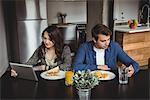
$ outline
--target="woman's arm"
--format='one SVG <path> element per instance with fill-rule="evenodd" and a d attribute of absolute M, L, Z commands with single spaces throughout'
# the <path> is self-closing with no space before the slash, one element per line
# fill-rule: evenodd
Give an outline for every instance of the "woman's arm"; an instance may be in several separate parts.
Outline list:
<path fill-rule="evenodd" d="M 41 65 L 39 65 L 37 64 L 43 61 L 40 61 L 38 56 L 39 48 L 37 48 L 33 54 L 26 63 L 26 64 L 31 65 L 33 65 L 33 68 L 35 71 L 46 70 L 46 65 L 41 63 Z"/>
<path fill-rule="evenodd" d="M 31 65 L 36 65 L 38 63 L 39 57 L 38 56 L 39 48 L 35 50 L 33 54 L 26 63 L 26 64 Z"/>
<path fill-rule="evenodd" d="M 71 51 L 69 46 L 64 46 L 64 48 L 62 54 L 62 61 L 63 59 L 62 64 L 59 65 L 59 68 L 62 70 L 70 70 L 71 68 L 72 59 L 71 56 Z"/>

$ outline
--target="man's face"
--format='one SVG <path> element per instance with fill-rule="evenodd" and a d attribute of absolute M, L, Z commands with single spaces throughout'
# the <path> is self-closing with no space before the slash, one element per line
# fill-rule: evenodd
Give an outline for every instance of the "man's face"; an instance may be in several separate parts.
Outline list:
<path fill-rule="evenodd" d="M 107 49 L 109 45 L 110 41 L 110 35 L 108 36 L 101 34 L 98 35 L 98 39 L 97 42 L 94 38 L 95 47 L 101 49 Z"/>

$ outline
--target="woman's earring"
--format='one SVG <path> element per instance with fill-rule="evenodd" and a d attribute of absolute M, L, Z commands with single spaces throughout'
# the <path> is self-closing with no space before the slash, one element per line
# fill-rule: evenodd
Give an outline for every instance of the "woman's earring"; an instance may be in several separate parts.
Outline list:
<path fill-rule="evenodd" d="M 96 43 L 96 41 L 93 37 L 93 42 Z"/>
<path fill-rule="evenodd" d="M 95 39 L 94 41 L 93 39 L 94 43 L 96 43 Z"/>

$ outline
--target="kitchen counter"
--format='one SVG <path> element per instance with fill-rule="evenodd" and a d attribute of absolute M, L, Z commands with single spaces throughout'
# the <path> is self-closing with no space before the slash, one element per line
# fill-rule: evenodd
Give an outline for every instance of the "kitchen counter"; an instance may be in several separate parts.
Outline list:
<path fill-rule="evenodd" d="M 86 25 L 88 23 L 84 22 L 74 22 L 72 23 L 62 23 L 64 24 L 52 23 L 53 24 L 49 23 L 49 25 L 57 25 L 57 27 L 67 27 L 73 25 Z"/>
<path fill-rule="evenodd" d="M 55 25 L 58 27 L 67 27 L 72 26 L 76 26 L 76 24 L 72 23 L 66 23 L 62 24 L 52 24 Z"/>
<path fill-rule="evenodd" d="M 147 68 L 148 63 L 149 65 L 150 59 L 150 27 L 144 26 L 138 27 L 135 29 L 131 29 L 127 26 L 119 26 L 115 27 L 115 41 L 118 42 L 125 52 L 133 59 L 137 62 L 139 63 L 141 69 L 143 69 Z"/>
<path fill-rule="evenodd" d="M 133 33 L 139 32 L 150 31 L 150 27 L 146 26 L 141 26 L 134 29 L 130 29 L 128 25 L 121 25 L 119 26 L 115 26 L 114 29 L 116 31 L 122 32 Z"/>

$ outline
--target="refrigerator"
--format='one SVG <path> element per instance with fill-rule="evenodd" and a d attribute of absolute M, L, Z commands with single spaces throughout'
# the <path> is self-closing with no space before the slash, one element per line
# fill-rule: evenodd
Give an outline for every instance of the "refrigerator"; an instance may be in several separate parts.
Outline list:
<path fill-rule="evenodd" d="M 7 21 L 8 24 L 7 25 L 9 30 L 13 30 L 13 32 L 11 32 L 7 33 L 9 38 L 10 39 L 7 39 L 9 43 L 8 46 L 9 44 L 9 61 L 23 63 L 27 62 L 27 60 L 31 57 L 34 52 L 38 47 L 41 43 L 41 34 L 44 29 L 48 26 L 47 19 L 47 0 L 15 0 L 11 1 L 8 0 L 7 2 L 9 6 L 9 11 L 10 11 L 10 4 L 11 4 L 13 10 L 11 10 L 11 12 L 6 12 L 7 13 L 12 13 L 10 14 L 6 14 L 7 16 L 6 15 L 7 19 L 9 16 L 7 15 L 10 15 L 15 18 L 15 20 L 14 22 L 10 21 L 11 22 Z M 6 9 L 8 6 L 5 6 Z"/>

